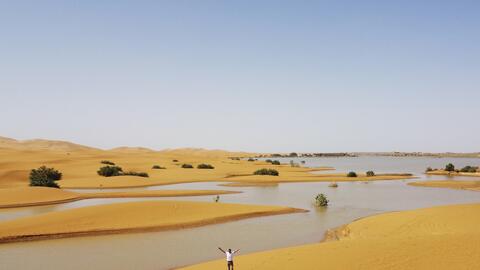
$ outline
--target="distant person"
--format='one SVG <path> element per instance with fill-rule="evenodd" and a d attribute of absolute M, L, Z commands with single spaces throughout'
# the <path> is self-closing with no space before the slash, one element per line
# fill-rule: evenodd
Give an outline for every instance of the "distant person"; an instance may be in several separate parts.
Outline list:
<path fill-rule="evenodd" d="M 218 247 L 218 249 L 226 255 L 227 262 L 227 266 L 228 270 L 234 270 L 233 258 L 233 254 L 237 253 L 240 249 L 238 249 L 232 252 L 231 248 L 226 251 L 225 252 L 222 248 Z"/>

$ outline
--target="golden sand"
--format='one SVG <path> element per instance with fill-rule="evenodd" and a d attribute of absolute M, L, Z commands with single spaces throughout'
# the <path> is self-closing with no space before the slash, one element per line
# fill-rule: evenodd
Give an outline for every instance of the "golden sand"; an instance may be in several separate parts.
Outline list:
<path fill-rule="evenodd" d="M 0 208 L 7 208 L 33 206 L 55 204 L 87 199 L 108 198 L 130 198 L 153 197 L 168 197 L 191 196 L 217 195 L 239 193 L 235 191 L 211 190 L 150 190 L 138 191 L 116 192 L 101 192 L 77 193 L 55 188 L 35 187 L 20 187 L 22 188 L 0 189 Z"/>
<path fill-rule="evenodd" d="M 480 191 L 480 180 L 474 181 L 446 180 L 440 180 L 436 181 L 432 180 L 433 181 L 412 182 L 407 184 L 414 186 L 427 187 L 449 188 L 456 189 L 463 189 L 467 190 Z"/>
<path fill-rule="evenodd" d="M 290 269 L 306 270 L 319 269 L 342 270 L 346 269 L 369 270 L 381 269 L 402 270 L 421 270 L 433 269 L 440 270 L 463 269 L 480 269 L 480 214 L 480 204 L 446 206 L 383 214 L 362 219 L 340 228 L 337 232 L 341 240 L 281 249 L 239 256 L 235 259 L 235 268 L 252 270 L 257 269 L 267 270 Z M 182 268 L 184 270 L 200 270 L 221 269 L 226 266 L 223 259 Z"/>
<path fill-rule="evenodd" d="M 427 172 L 426 173 L 426 174 L 431 175 L 440 175 L 459 176 L 463 176 L 476 177 L 480 177 L 480 172 L 471 173 L 469 172 L 453 172 L 442 170 L 435 170 Z"/>
<path fill-rule="evenodd" d="M 216 203 L 173 201 L 147 201 L 143 202 L 132 202 L 86 207 L 55 212 L 28 217 L 0 223 L 0 243 L 77 236 L 155 230 L 171 230 L 224 222 L 252 217 L 300 212 L 304 212 L 304 210 L 286 207 Z"/>

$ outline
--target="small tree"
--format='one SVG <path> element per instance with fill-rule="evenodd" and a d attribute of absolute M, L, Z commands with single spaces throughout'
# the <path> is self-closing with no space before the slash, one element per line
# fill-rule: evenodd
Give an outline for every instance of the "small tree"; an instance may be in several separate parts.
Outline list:
<path fill-rule="evenodd" d="M 111 165 L 115 165 L 115 163 L 107 160 L 103 160 L 99 163 L 104 164 Z"/>
<path fill-rule="evenodd" d="M 370 170 L 371 171 L 367 171 L 366 174 L 367 177 L 371 177 L 375 176 L 375 173 L 374 172 Z"/>
<path fill-rule="evenodd" d="M 103 167 L 102 167 L 97 171 L 98 175 L 104 176 L 106 177 L 117 176 L 121 175 L 123 171 L 121 167 L 117 166 L 105 166 Z"/>
<path fill-rule="evenodd" d="M 182 164 L 182 166 L 180 167 L 188 169 L 188 168 L 192 168 L 194 167 L 190 164 Z"/>
<path fill-rule="evenodd" d="M 325 194 L 321 193 L 319 194 L 315 197 L 315 204 L 320 207 L 324 207 L 328 206 L 329 200 L 327 198 Z"/>
<path fill-rule="evenodd" d="M 352 171 L 348 173 L 347 176 L 348 177 L 357 177 L 357 174 L 354 172 Z"/>
<path fill-rule="evenodd" d="M 298 154 L 294 152 L 293 152 L 289 154 L 289 157 L 298 157 Z"/>
<path fill-rule="evenodd" d="M 204 163 L 200 164 L 197 166 L 197 169 L 214 169 L 214 167 L 212 165 L 208 164 L 202 164 Z"/>
<path fill-rule="evenodd" d="M 455 171 L 455 168 L 453 164 L 451 163 L 450 163 L 446 165 L 445 170 L 446 171 L 451 172 Z"/>
<path fill-rule="evenodd" d="M 278 176 L 279 174 L 280 173 L 276 170 L 274 169 L 270 169 L 262 168 L 264 169 L 260 169 L 254 172 L 254 175 L 267 175 Z"/>
<path fill-rule="evenodd" d="M 469 165 L 464 167 L 459 171 L 464 172 L 474 173 L 477 172 L 478 168 L 479 167 L 469 166 Z"/>
<path fill-rule="evenodd" d="M 30 178 L 30 186 L 41 186 L 48 187 L 59 188 L 58 184 L 54 181 L 57 181 L 61 179 L 62 175 L 62 173 L 57 170 L 53 168 L 47 168 L 46 166 L 42 166 L 37 169 L 32 169 L 30 173 L 29 180 Z"/>

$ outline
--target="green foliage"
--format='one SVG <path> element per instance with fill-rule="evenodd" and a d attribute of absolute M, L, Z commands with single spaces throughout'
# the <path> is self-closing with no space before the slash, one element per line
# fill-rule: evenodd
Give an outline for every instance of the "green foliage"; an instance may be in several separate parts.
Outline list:
<path fill-rule="evenodd" d="M 54 181 L 59 181 L 62 177 L 62 173 L 57 170 L 53 168 L 47 168 L 46 166 L 42 166 L 37 169 L 32 169 L 30 173 L 29 180 L 30 178 L 30 186 L 39 186 L 48 187 L 59 188 L 58 184 Z"/>
<path fill-rule="evenodd" d="M 452 172 L 455 171 L 455 168 L 453 164 L 451 163 L 450 163 L 446 165 L 445 170 L 446 171 Z"/>
<path fill-rule="evenodd" d="M 274 160 L 270 163 L 273 165 L 280 165 L 281 164 L 280 161 L 276 160 Z"/>
<path fill-rule="evenodd" d="M 478 167 L 470 166 L 469 165 L 464 167 L 459 171 L 462 172 L 474 173 L 478 171 Z"/>
<path fill-rule="evenodd" d="M 250 162 L 254 162 L 256 160 L 252 158 L 249 158 L 248 161 Z"/>
<path fill-rule="evenodd" d="M 431 168 L 431 167 L 427 167 L 426 170 L 426 172 L 430 172 L 434 170 Z"/>
<path fill-rule="evenodd" d="M 262 169 L 256 170 L 254 173 L 254 175 L 267 175 L 278 176 L 279 174 L 279 172 L 277 170 L 273 169 L 268 169 L 264 168 Z"/>
<path fill-rule="evenodd" d="M 204 163 L 200 164 L 197 166 L 197 169 L 214 169 L 214 167 L 212 165 L 208 164 L 202 164 Z"/>
<path fill-rule="evenodd" d="M 319 194 L 315 197 L 315 204 L 320 207 L 324 207 L 328 206 L 329 200 L 327 198 L 325 194 L 321 193 Z"/>
<path fill-rule="evenodd" d="M 352 171 L 348 173 L 347 176 L 348 177 L 357 177 L 357 174 L 354 172 Z"/>
<path fill-rule="evenodd" d="M 188 169 L 190 168 L 192 168 L 194 167 L 190 164 L 182 164 L 182 166 L 180 167 Z"/>
<path fill-rule="evenodd" d="M 148 173 L 144 172 L 140 172 L 128 171 L 129 172 L 125 172 L 120 175 L 128 176 L 126 175 L 131 176 L 147 177 L 149 177 Z"/>
<path fill-rule="evenodd" d="M 152 169 L 165 169 L 167 168 L 158 165 L 154 165 L 153 164 Z"/>
<path fill-rule="evenodd" d="M 108 177 L 114 176 L 118 176 L 122 174 L 122 168 L 118 166 L 106 166 L 102 167 L 97 171 L 98 175 Z"/>
<path fill-rule="evenodd" d="M 375 176 L 375 173 L 374 172 L 370 170 L 371 171 L 367 171 L 366 174 L 367 177 L 371 177 Z"/>
<path fill-rule="evenodd" d="M 103 160 L 99 163 L 110 165 L 115 165 L 115 163 L 107 160 Z"/>
<path fill-rule="evenodd" d="M 289 157 L 298 157 L 298 154 L 294 152 L 293 152 L 289 154 Z"/>
<path fill-rule="evenodd" d="M 274 162 L 270 159 L 266 159 L 265 162 L 270 163 Z"/>

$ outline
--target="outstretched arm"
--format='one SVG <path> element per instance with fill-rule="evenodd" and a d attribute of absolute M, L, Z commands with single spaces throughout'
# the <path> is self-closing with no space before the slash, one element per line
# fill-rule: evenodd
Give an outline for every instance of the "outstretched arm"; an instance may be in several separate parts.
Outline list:
<path fill-rule="evenodd" d="M 218 248 L 222 253 L 226 253 L 225 252 L 222 248 L 218 247 Z"/>
<path fill-rule="evenodd" d="M 233 252 L 233 253 L 237 253 L 240 249 L 238 249 Z"/>

